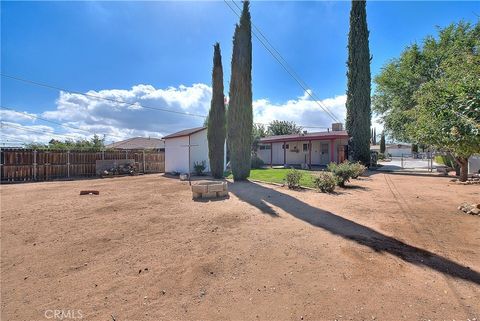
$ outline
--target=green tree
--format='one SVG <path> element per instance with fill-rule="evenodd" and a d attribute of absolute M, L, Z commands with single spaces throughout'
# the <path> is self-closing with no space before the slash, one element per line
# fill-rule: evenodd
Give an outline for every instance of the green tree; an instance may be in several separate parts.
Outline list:
<path fill-rule="evenodd" d="M 380 142 L 380 153 L 384 154 L 386 150 L 385 134 L 383 130 L 381 135 Z"/>
<path fill-rule="evenodd" d="M 366 2 L 353 0 L 350 13 L 350 29 L 348 39 L 348 59 L 347 64 L 348 68 L 347 75 L 348 80 L 347 87 L 347 96 L 346 107 L 347 111 L 346 122 L 346 128 L 351 140 L 352 156 L 354 161 L 359 161 L 368 166 L 370 163 L 370 139 L 371 117 L 371 101 L 370 97 L 371 83 L 370 65 L 369 34 L 366 17 Z"/>
<path fill-rule="evenodd" d="M 292 121 L 286 121 L 274 120 L 269 123 L 267 130 L 269 136 L 270 135 L 280 135 L 299 134 L 302 132 L 303 128 L 300 126 L 296 125 L 296 123 Z"/>
<path fill-rule="evenodd" d="M 67 139 L 63 141 L 55 139 L 51 139 L 48 144 L 44 144 L 34 143 L 26 145 L 26 148 L 33 149 L 44 149 L 67 150 L 73 150 L 77 149 L 88 150 L 96 151 L 101 150 L 105 147 L 104 142 L 105 138 L 101 138 L 95 134 L 90 140 L 84 139 L 73 140 L 71 139 Z"/>
<path fill-rule="evenodd" d="M 211 105 L 208 117 L 207 137 L 208 141 L 210 166 L 212 176 L 216 178 L 223 178 L 224 166 L 226 130 L 226 116 L 223 77 L 223 71 L 220 47 L 219 43 L 214 44 L 213 70 L 212 73 L 212 94 Z"/>
<path fill-rule="evenodd" d="M 252 152 L 256 155 L 257 152 L 260 139 L 267 136 L 267 131 L 264 124 L 254 124 L 252 128 Z"/>
<path fill-rule="evenodd" d="M 243 1 L 243 8 L 239 24 L 236 25 L 233 40 L 233 47 L 231 67 L 230 95 L 229 106 L 227 116 L 228 127 L 227 134 L 228 135 L 227 142 L 229 146 L 230 156 L 230 161 L 233 177 L 235 181 L 245 180 L 250 174 L 252 139 L 253 116 L 252 103 L 252 80 L 251 76 L 252 64 L 251 16 L 249 10 L 249 1 Z"/>
<path fill-rule="evenodd" d="M 463 182 L 468 177 L 468 158 L 475 153 L 480 153 L 480 43 L 480 24 L 472 25 L 461 22 L 439 30 L 438 38 L 430 36 L 423 41 L 422 46 L 414 45 L 407 48 L 399 58 L 390 62 L 375 79 L 377 86 L 374 97 L 374 108 L 382 117 L 385 127 L 392 136 L 403 141 L 432 146 L 436 149 L 450 152 L 460 167 L 460 177 Z"/>

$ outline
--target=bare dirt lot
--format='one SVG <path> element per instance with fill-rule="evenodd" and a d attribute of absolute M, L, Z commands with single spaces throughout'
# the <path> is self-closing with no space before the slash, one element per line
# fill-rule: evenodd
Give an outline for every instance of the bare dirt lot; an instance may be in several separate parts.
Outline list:
<path fill-rule="evenodd" d="M 455 185 L 445 178 L 379 174 L 351 182 L 355 187 L 339 189 L 337 194 L 329 195 L 307 191 L 290 191 L 285 188 L 254 183 L 230 183 L 230 199 L 194 203 L 187 183 L 157 175 L 109 179 L 6 185 L 1 186 L 1 320 L 53 320 L 53 310 L 61 310 L 79 319 L 91 321 L 186 320 L 480 320 L 480 217 L 464 214 L 456 209 L 461 202 L 480 202 L 480 187 Z M 82 189 L 99 189 L 100 195 L 78 195 Z"/>

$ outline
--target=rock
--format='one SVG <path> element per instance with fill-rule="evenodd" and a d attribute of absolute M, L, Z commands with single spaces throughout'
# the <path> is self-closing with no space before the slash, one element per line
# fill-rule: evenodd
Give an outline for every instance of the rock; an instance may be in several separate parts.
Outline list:
<path fill-rule="evenodd" d="M 473 206 L 479 209 L 480 209 L 480 203 L 478 204 L 474 204 Z"/>
<path fill-rule="evenodd" d="M 165 295 L 166 293 L 165 289 L 164 291 L 163 289 L 161 292 L 162 295 Z"/>
<path fill-rule="evenodd" d="M 475 207 L 476 208 L 472 208 L 469 212 L 471 213 L 469 214 L 478 215 L 480 214 L 480 209 Z"/>

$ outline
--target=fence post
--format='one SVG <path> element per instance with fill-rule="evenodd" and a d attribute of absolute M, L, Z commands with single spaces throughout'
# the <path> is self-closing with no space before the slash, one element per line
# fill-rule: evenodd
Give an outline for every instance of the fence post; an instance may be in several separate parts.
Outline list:
<path fill-rule="evenodd" d="M 145 150 L 142 151 L 143 155 L 143 172 L 145 175 L 145 167 L 146 169 L 145 162 Z"/>
<path fill-rule="evenodd" d="M 67 153 L 67 177 L 70 178 L 70 150 L 68 150 Z"/>
<path fill-rule="evenodd" d="M 37 178 L 37 150 L 34 150 L 33 153 L 33 173 L 34 179 L 36 182 Z"/>
<path fill-rule="evenodd" d="M 105 150 L 102 150 L 102 160 L 106 159 L 105 158 Z"/>
<path fill-rule="evenodd" d="M 128 150 L 125 150 L 125 159 L 128 159 Z"/>

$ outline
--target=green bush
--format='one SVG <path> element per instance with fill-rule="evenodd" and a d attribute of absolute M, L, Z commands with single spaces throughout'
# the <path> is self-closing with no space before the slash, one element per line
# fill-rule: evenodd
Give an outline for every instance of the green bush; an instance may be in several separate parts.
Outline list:
<path fill-rule="evenodd" d="M 346 182 L 349 182 L 350 178 L 354 177 L 355 171 L 352 165 L 352 164 L 347 161 L 344 162 L 340 164 L 330 163 L 328 166 L 328 170 L 334 174 L 337 178 L 338 184 L 339 186 L 344 187 Z"/>
<path fill-rule="evenodd" d="M 353 170 L 353 173 L 352 178 L 356 179 L 360 176 L 363 175 L 367 168 L 363 165 L 361 163 L 357 162 L 358 163 L 352 163 L 350 164 Z"/>
<path fill-rule="evenodd" d="M 313 176 L 313 184 L 315 188 L 322 192 L 326 193 L 330 193 L 334 191 L 337 183 L 337 179 L 335 175 L 334 174 L 330 172 L 323 171 Z"/>
<path fill-rule="evenodd" d="M 445 154 L 447 155 L 436 155 L 435 158 L 435 162 L 442 164 L 451 168 L 455 168 L 456 164 L 457 166 L 455 159 L 449 154 Z"/>
<path fill-rule="evenodd" d="M 256 156 L 252 156 L 251 161 L 251 168 L 253 169 L 257 169 L 261 168 L 264 164 L 264 161 L 262 159 L 255 155 Z"/>
<path fill-rule="evenodd" d="M 286 177 L 286 179 L 287 185 L 289 189 L 296 189 L 300 187 L 300 180 L 302 176 L 302 173 L 299 171 L 293 168 L 292 168 L 287 172 Z"/>
<path fill-rule="evenodd" d="M 197 176 L 201 176 L 203 175 L 206 168 L 206 161 L 202 161 L 200 162 L 195 162 L 194 165 L 194 170 Z"/>

